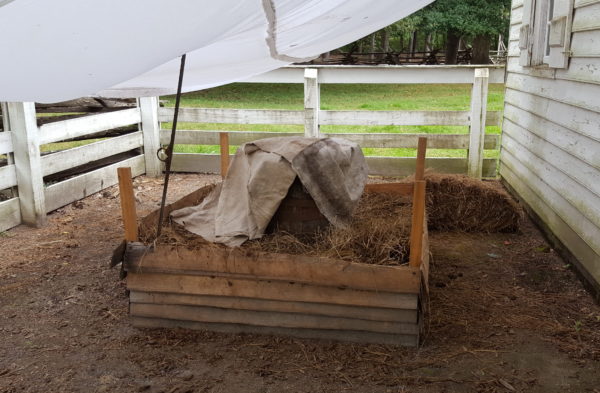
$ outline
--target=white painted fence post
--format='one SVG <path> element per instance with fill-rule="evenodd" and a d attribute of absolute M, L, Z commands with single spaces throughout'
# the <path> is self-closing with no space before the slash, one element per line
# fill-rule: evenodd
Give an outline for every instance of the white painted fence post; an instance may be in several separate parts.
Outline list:
<path fill-rule="evenodd" d="M 39 143 L 39 130 L 37 126 L 35 104 L 31 102 L 11 102 L 7 104 L 9 119 L 9 127 L 12 132 L 12 140 L 14 152 L 14 163 L 16 168 L 17 181 L 22 220 L 26 225 L 42 226 L 46 221 L 45 195 L 41 164 L 41 159 Z"/>
<path fill-rule="evenodd" d="M 475 69 L 471 98 L 470 129 L 470 138 L 468 154 L 468 176 L 479 179 L 482 177 L 483 168 L 484 148 L 485 131 L 487 111 L 488 85 L 489 81 L 489 70 L 486 68 Z"/>
<path fill-rule="evenodd" d="M 318 70 L 307 68 L 304 74 L 304 98 L 305 120 L 305 137 L 319 137 L 320 134 L 319 129 L 320 94 L 320 90 L 318 80 Z"/>
<path fill-rule="evenodd" d="M 157 151 L 160 147 L 160 125 L 158 117 L 158 97 L 142 97 L 138 99 L 138 106 L 140 110 L 141 118 L 141 122 L 140 127 L 143 134 L 144 153 L 146 172 L 146 176 L 157 177 L 162 176 L 162 164 L 157 155 Z"/>

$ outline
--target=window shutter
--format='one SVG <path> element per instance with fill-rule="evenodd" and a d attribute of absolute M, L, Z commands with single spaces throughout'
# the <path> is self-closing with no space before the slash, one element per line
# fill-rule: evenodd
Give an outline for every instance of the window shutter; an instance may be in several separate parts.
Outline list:
<path fill-rule="evenodd" d="M 571 30 L 574 0 L 554 0 L 553 19 L 551 20 L 549 38 L 548 40 L 550 51 L 548 63 L 550 68 L 567 68 L 570 55 L 570 48 Z"/>
<path fill-rule="evenodd" d="M 522 66 L 531 66 L 533 41 L 532 30 L 534 15 L 534 0 L 524 0 L 522 18 L 522 23 L 520 28 L 519 45 L 520 53 L 519 64 Z"/>

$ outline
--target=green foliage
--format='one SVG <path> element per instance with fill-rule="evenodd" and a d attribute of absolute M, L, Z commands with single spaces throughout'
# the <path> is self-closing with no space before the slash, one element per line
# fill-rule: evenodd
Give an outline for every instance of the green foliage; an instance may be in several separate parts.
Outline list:
<path fill-rule="evenodd" d="M 421 27 L 428 31 L 452 31 L 460 35 L 474 36 L 479 35 L 495 35 L 506 32 L 508 26 L 510 13 L 510 0 L 436 0 L 435 2 L 417 13 L 422 19 L 422 23 Z"/>

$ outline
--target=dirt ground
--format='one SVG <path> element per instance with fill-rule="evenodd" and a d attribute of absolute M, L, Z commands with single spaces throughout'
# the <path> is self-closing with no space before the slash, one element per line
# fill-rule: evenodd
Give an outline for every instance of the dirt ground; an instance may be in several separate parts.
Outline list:
<path fill-rule="evenodd" d="M 21 226 L 0 235 L 0 392 L 319 392 L 600 392 L 600 310 L 569 268 L 546 243 L 536 228 L 527 220 L 518 234 L 477 234 L 431 232 L 432 269 L 430 310 L 424 342 L 416 349 L 249 335 L 231 335 L 206 332 L 132 329 L 127 318 L 128 300 L 118 270 L 107 268 L 111 253 L 123 235 L 117 191 L 114 187 L 52 213 L 45 228 L 35 229 Z M 140 176 L 135 182 L 140 217 L 157 208 L 162 181 Z M 199 175 L 175 175 L 170 188 L 170 201 L 218 178 Z"/>

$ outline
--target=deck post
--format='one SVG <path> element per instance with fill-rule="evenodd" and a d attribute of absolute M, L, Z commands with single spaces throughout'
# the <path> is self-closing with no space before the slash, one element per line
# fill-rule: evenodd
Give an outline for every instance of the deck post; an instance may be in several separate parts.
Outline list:
<path fill-rule="evenodd" d="M 23 223 L 34 226 L 42 226 L 46 221 L 46 212 L 44 188 L 39 141 L 39 130 L 37 126 L 35 104 L 31 102 L 10 102 L 5 106 L 8 110 L 9 126 L 12 132 L 12 140 L 14 152 L 14 162 L 16 171 L 21 213 Z"/>
<path fill-rule="evenodd" d="M 158 117 L 158 97 L 140 97 L 138 100 L 138 106 L 140 110 L 141 119 L 140 128 L 143 134 L 144 152 L 146 175 L 153 177 L 158 177 L 162 175 L 162 163 L 157 156 L 157 152 L 160 147 L 160 125 Z"/>
<path fill-rule="evenodd" d="M 487 109 L 488 88 L 489 78 L 489 70 L 486 68 L 476 68 L 474 74 L 474 80 L 472 89 L 471 100 L 470 127 L 469 131 L 470 137 L 468 156 L 468 165 L 467 172 L 470 177 L 481 179 L 483 170 L 484 145 Z"/>
<path fill-rule="evenodd" d="M 318 70 L 316 69 L 306 68 L 304 74 L 304 103 L 305 125 L 305 137 L 320 137 L 319 126 L 320 96 L 320 87 L 318 81 Z"/>
<path fill-rule="evenodd" d="M 226 132 L 222 132 L 219 134 L 220 150 L 220 172 L 223 180 L 226 176 L 229 165 L 229 134 Z"/>

